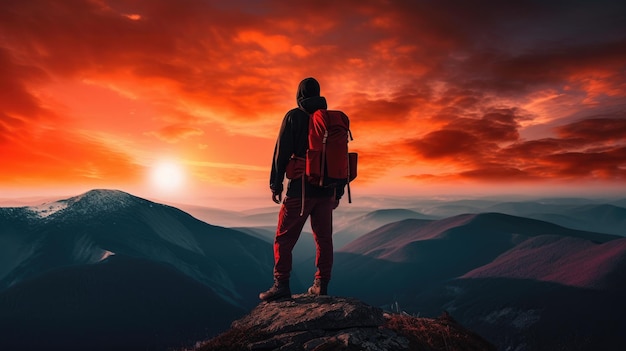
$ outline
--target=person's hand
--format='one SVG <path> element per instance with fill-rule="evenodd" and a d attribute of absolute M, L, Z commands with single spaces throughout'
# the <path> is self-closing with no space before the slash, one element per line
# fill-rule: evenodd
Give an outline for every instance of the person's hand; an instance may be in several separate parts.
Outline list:
<path fill-rule="evenodd" d="M 334 204 L 333 206 L 333 210 L 337 208 L 339 205 L 340 199 L 336 199 Z"/>
<path fill-rule="evenodd" d="M 272 199 L 276 204 L 280 204 L 282 200 L 282 191 L 272 191 Z"/>

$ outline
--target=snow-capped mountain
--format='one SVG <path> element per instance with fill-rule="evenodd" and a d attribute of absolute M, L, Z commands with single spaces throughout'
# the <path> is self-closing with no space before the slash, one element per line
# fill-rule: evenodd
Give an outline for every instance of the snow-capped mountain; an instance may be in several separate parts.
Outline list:
<path fill-rule="evenodd" d="M 245 215 L 226 214 L 235 225 L 241 219 L 240 230 L 209 225 L 176 208 L 159 204 L 115 190 L 94 190 L 81 195 L 36 206 L 0 208 L 0 331 L 0 349 L 121 349 L 125 347 L 153 349 L 176 347 L 214 335 L 258 303 L 257 293 L 271 285 L 273 227 L 249 227 L 248 220 L 276 225 L 267 208 Z M 336 249 L 330 292 L 334 295 L 357 297 L 370 304 L 423 316 L 437 316 L 445 311 L 504 350 L 548 350 L 623 349 L 626 345 L 624 314 L 626 310 L 626 239 L 619 235 L 626 216 L 618 201 L 611 204 L 564 200 L 516 203 L 472 202 L 435 203 L 437 211 L 413 206 L 416 211 L 399 209 L 338 212 L 336 242 L 347 241 L 345 246 Z M 314 244 L 305 232 L 295 250 L 292 292 L 309 283 L 314 271 Z M 438 219 L 433 215 L 471 209 L 477 211 Z M 522 216 L 483 211 L 487 209 L 526 214 Z"/>
<path fill-rule="evenodd" d="M 17 315 L 21 315 L 15 306 L 27 306 L 38 301 L 47 301 L 52 305 L 40 313 L 52 321 L 72 308 L 113 300 L 136 306 L 152 300 L 148 296 L 162 296 L 162 308 L 185 310 L 195 303 L 202 310 L 210 300 L 216 313 L 204 315 L 206 333 L 217 332 L 216 325 L 223 327 L 229 323 L 223 316 L 237 316 L 258 303 L 257 293 L 271 284 L 272 250 L 268 243 L 235 230 L 214 226 L 201 221 L 175 208 L 156 203 L 116 190 L 92 190 L 82 195 L 34 207 L 0 208 L 0 310 L 10 310 Z M 202 302 L 188 294 L 188 290 L 166 290 L 173 295 L 164 295 L 146 285 L 142 300 L 141 290 L 131 277 L 138 267 L 147 275 L 167 281 L 177 281 L 179 286 L 192 286 L 196 297 L 204 290 L 206 301 Z M 116 320 L 124 318 L 149 320 L 159 314 L 145 310 L 145 314 L 130 316 L 131 307 L 128 316 L 114 316 Z M 76 298 L 56 302 L 46 292 L 53 290 L 59 291 L 58 296 L 68 294 Z M 114 317 L 105 314 L 85 316 L 85 323 Z M 93 282 L 103 279 L 117 288 L 104 287 Z M 155 320 L 154 325 L 177 323 L 177 321 Z M 9 314 L 2 314 L 0 320 L 10 325 Z M 162 287 L 162 282 L 154 282 L 153 286 Z"/>

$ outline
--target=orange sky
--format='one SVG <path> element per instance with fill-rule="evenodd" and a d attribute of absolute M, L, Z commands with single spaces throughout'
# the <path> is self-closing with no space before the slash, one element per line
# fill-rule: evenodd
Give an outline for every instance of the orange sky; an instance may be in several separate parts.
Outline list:
<path fill-rule="evenodd" d="M 352 186 L 355 194 L 435 195 L 516 193 L 544 195 L 556 190 L 569 195 L 588 193 L 626 194 L 626 12 L 620 1 L 529 1 L 523 6 L 501 1 L 310 1 L 302 3 L 297 1 L 119 0 L 4 0 L 0 17 L 0 153 L 0 198 L 53 193 L 75 194 L 94 188 L 116 188 L 144 197 L 201 203 L 206 197 L 245 194 L 269 198 L 268 177 L 274 142 L 284 113 L 295 105 L 295 90 L 302 77 L 317 77 L 331 109 L 342 109 L 350 116 L 355 140 L 349 147 L 360 154 L 359 177 Z M 180 169 L 181 186 L 168 192 L 152 183 L 156 166 L 166 161 Z"/>

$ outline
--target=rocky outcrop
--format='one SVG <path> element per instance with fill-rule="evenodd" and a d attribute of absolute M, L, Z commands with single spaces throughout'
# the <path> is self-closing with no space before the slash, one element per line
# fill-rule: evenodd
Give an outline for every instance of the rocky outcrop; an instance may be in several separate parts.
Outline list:
<path fill-rule="evenodd" d="M 437 319 L 419 318 L 403 315 L 385 313 L 380 309 L 353 298 L 326 296 L 296 295 L 289 299 L 267 303 L 261 303 L 246 316 L 232 323 L 231 329 L 197 347 L 196 350 L 279 350 L 283 351 L 300 350 L 314 351 L 333 350 L 370 350 L 374 351 L 397 350 L 496 350 L 493 346 L 480 337 L 460 326 L 448 316 Z"/>

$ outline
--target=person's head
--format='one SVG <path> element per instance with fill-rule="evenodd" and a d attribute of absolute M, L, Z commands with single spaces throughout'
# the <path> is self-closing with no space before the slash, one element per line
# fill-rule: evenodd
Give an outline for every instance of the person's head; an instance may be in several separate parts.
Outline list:
<path fill-rule="evenodd" d="M 307 98 L 316 97 L 320 97 L 320 86 L 318 82 L 315 78 L 310 77 L 302 80 L 299 84 L 297 92 L 297 96 L 296 96 L 298 104 L 303 100 Z"/>

